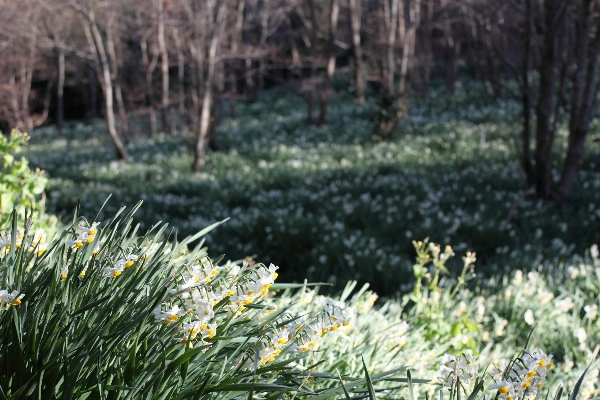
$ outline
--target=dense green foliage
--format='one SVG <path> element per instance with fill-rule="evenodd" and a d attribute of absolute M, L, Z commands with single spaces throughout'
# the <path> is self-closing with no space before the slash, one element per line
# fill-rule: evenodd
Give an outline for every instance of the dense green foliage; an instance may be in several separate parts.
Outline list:
<path fill-rule="evenodd" d="M 413 253 L 411 240 L 430 236 L 434 241 L 453 244 L 458 251 L 476 251 L 479 261 L 478 270 L 491 272 L 531 266 L 583 251 L 600 240 L 597 227 L 600 216 L 600 144 L 588 142 L 579 182 L 566 209 L 528 197 L 519 202 L 511 222 L 504 222 L 524 187 L 524 178 L 516 160 L 514 137 L 519 130 L 519 104 L 515 101 L 489 99 L 476 86 L 468 86 L 449 98 L 434 91 L 427 104 L 414 100 L 395 140 L 381 143 L 372 135 L 376 110 L 371 102 L 359 107 L 343 95 L 332 103 L 329 125 L 320 128 L 305 125 L 305 104 L 281 90 L 266 93 L 254 104 L 237 103 L 236 118 L 220 125 L 217 138 L 223 150 L 208 156 L 200 174 L 189 174 L 190 161 L 185 139 L 177 135 L 135 139 L 128 149 L 134 160 L 129 164 L 117 162 L 102 126 L 72 123 L 66 133 L 72 144 L 72 154 L 65 154 L 65 144 L 51 127 L 36 131 L 28 152 L 32 164 L 49 172 L 48 209 L 56 214 L 70 213 L 80 197 L 84 213 L 93 214 L 111 192 L 114 196 L 105 209 L 108 215 L 143 198 L 145 205 L 135 219 L 145 228 L 158 219 L 168 221 L 184 236 L 218 220 L 230 217 L 230 221 L 208 235 L 207 242 L 213 254 L 224 254 L 235 259 L 255 254 L 280 265 L 282 277 L 288 281 L 317 280 L 337 283 L 339 289 L 350 279 L 371 283 L 378 292 L 392 294 L 409 282 Z M 558 161 L 567 133 L 561 128 L 555 145 Z M 147 127 L 138 121 L 139 132 L 145 132 Z M 592 126 L 592 137 L 598 133 L 597 123 Z"/>
<path fill-rule="evenodd" d="M 26 133 L 22 133 L 17 130 L 13 130 L 10 134 L 5 135 L 0 132 L 0 223 L 8 221 L 7 220 L 14 207 L 20 217 L 23 218 L 28 210 L 30 214 L 34 211 L 40 211 L 42 208 L 36 196 L 42 193 L 48 180 L 39 169 L 32 171 L 26 158 L 22 157 L 19 160 L 16 155 L 21 151 L 23 146 L 27 144 L 29 137 Z"/>

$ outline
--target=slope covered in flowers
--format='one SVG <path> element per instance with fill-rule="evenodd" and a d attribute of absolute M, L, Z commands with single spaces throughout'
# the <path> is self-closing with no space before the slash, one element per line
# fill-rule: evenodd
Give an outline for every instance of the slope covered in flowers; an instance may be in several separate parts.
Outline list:
<path fill-rule="evenodd" d="M 142 199 L 146 204 L 135 217 L 144 229 L 157 220 L 168 221 L 183 237 L 218 220 L 231 219 L 206 237 L 212 252 L 236 259 L 255 254 L 279 265 L 282 277 L 288 281 L 329 281 L 341 288 L 349 278 L 371 283 L 378 292 L 388 294 L 409 288 L 413 255 L 411 240 L 430 236 L 434 241 L 453 244 L 456 250 L 477 252 L 480 271 L 501 271 L 517 268 L 529 268 L 546 260 L 556 261 L 569 254 L 579 254 L 600 240 L 598 225 L 600 217 L 600 143 L 588 141 L 579 183 L 566 210 L 528 198 L 518 203 L 514 217 L 507 223 L 509 211 L 524 188 L 524 179 L 516 160 L 513 136 L 519 132 L 519 104 L 515 101 L 489 99 L 476 85 L 462 88 L 451 98 L 434 91 L 428 103 L 413 101 L 397 136 L 390 142 L 380 142 L 372 135 L 376 111 L 372 103 L 360 106 L 342 94 L 332 105 L 329 124 L 321 128 L 305 124 L 305 104 L 283 90 L 266 93 L 254 104 L 237 103 L 235 119 L 224 120 L 216 135 L 222 151 L 209 154 L 200 174 L 189 174 L 190 159 L 185 137 L 164 135 L 151 139 L 139 137 L 128 146 L 134 160 L 128 164 L 114 161 L 114 153 L 100 124 L 72 123 L 66 131 L 73 152 L 65 154 L 66 145 L 51 127 L 34 132 L 28 152 L 32 165 L 45 169 L 50 177 L 47 210 L 60 215 L 71 213 L 80 197 L 82 211 L 91 214 L 97 211 L 110 193 L 114 196 L 105 209 L 108 214 Z M 557 164 L 565 141 L 565 130 L 559 130 L 555 154 Z M 147 130 L 142 119 L 132 122 L 140 136 Z M 592 126 L 591 138 L 598 134 L 598 126 Z"/>

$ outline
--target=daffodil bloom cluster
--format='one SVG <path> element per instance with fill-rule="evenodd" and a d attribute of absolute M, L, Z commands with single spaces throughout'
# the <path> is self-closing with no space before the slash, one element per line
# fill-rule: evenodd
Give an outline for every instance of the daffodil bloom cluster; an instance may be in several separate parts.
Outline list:
<path fill-rule="evenodd" d="M 238 265 L 230 264 L 223 267 L 215 266 L 208 258 L 204 258 L 198 262 L 191 263 L 180 275 L 175 288 L 168 290 L 174 297 L 171 302 L 166 302 L 158 306 L 153 312 L 155 320 L 165 325 L 176 323 L 183 319 L 177 330 L 176 340 L 190 346 L 194 340 L 204 344 L 206 339 L 212 339 L 216 334 L 218 326 L 225 320 L 232 316 L 240 314 L 245 310 L 245 306 L 252 302 L 257 298 L 265 295 L 277 276 L 277 267 L 272 264 L 268 267 L 261 265 L 242 270 Z M 214 308 L 218 303 L 223 311 L 217 319 Z"/>
<path fill-rule="evenodd" d="M 239 360 L 242 369 L 247 370 L 254 370 L 256 366 L 262 366 L 269 362 L 273 362 L 282 352 L 287 346 L 289 339 L 293 336 L 284 325 L 280 327 L 271 327 L 266 335 L 261 340 L 257 342 L 256 347 L 255 354 L 244 354 Z"/>
<path fill-rule="evenodd" d="M 138 256 L 130 253 L 124 258 L 120 259 L 115 262 L 113 266 L 105 267 L 104 270 L 104 277 L 117 277 L 121 275 L 124 270 L 132 266 L 138 260 Z"/>
<path fill-rule="evenodd" d="M 0 290 L 0 302 L 6 310 L 11 306 L 17 306 L 21 304 L 21 300 L 26 295 L 18 293 L 18 291 L 14 290 L 11 292 L 4 290 Z"/>
<path fill-rule="evenodd" d="M 46 232 L 42 229 L 37 229 L 34 234 L 29 250 L 31 252 L 37 251 L 39 257 L 45 251 L 46 247 Z M 12 235 L 8 234 L 6 238 L 0 238 L 0 251 L 2 251 L 6 254 L 10 250 L 12 243 Z M 20 248 L 22 245 L 25 238 L 25 230 L 22 229 L 16 232 L 15 239 L 15 248 Z"/>
<path fill-rule="evenodd" d="M 444 386 L 450 388 L 457 385 L 470 385 L 479 375 L 475 363 L 478 358 L 472 355 L 471 351 L 466 351 L 457 357 L 446 353 L 441 359 L 440 362 L 438 381 Z"/>
<path fill-rule="evenodd" d="M 77 236 L 75 240 L 71 241 L 70 246 L 71 248 L 76 249 L 82 248 L 84 244 L 90 244 L 94 241 L 96 236 L 98 232 L 98 226 L 101 222 L 93 222 L 91 226 L 87 227 L 84 226 L 80 228 L 80 231 Z"/>
<path fill-rule="evenodd" d="M 552 356 L 545 353 L 540 349 L 532 354 L 525 353 L 523 357 L 515 359 L 510 367 L 503 365 L 499 367 L 497 365 L 492 371 L 492 376 L 495 382 L 490 386 L 489 390 L 496 390 L 500 399 L 513 400 L 530 396 L 535 397 L 537 393 L 545 384 L 547 372 L 553 365 Z"/>

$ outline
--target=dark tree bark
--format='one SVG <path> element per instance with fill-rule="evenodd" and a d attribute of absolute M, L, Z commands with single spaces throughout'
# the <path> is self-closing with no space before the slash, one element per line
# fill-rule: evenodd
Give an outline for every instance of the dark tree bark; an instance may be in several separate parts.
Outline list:
<path fill-rule="evenodd" d="M 362 8 L 361 4 L 362 0 L 349 0 L 349 5 L 351 24 L 351 28 L 354 62 L 354 83 L 356 90 L 356 97 L 359 104 L 363 104 L 365 100 L 364 93 L 364 86 L 365 86 L 363 74 L 364 74 L 363 59 L 363 52 L 361 40 L 361 24 Z"/>
<path fill-rule="evenodd" d="M 320 126 L 326 123 L 327 119 L 328 104 L 329 102 L 331 86 L 331 81 L 335 72 L 336 57 L 335 56 L 335 46 L 336 32 L 339 13 L 339 0 L 331 0 L 330 7 L 329 36 L 328 41 L 326 74 L 323 87 L 321 93 L 320 116 L 319 115 L 318 125 Z"/>

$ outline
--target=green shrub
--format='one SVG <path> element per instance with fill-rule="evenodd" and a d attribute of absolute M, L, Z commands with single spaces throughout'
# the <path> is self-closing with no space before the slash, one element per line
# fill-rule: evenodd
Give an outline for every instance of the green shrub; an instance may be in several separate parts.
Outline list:
<path fill-rule="evenodd" d="M 27 133 L 22 133 L 16 129 L 11 131 L 10 135 L 6 136 L 0 132 L 0 160 L 1 164 L 0 173 L 0 222 L 5 222 L 8 218 L 13 209 L 16 209 L 19 217 L 24 218 L 27 210 L 41 211 L 43 207 L 41 202 L 38 201 L 37 196 L 43 192 L 48 180 L 44 175 L 43 171 L 37 169 L 34 171 L 29 168 L 29 163 L 27 159 L 23 157 L 16 159 L 16 155 L 29 140 Z"/>

